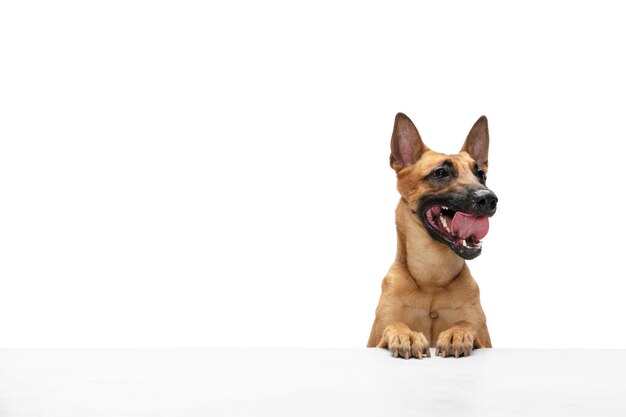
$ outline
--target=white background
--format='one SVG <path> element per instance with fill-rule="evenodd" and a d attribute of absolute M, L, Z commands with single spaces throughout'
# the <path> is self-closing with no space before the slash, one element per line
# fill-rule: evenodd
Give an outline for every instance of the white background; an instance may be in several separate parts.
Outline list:
<path fill-rule="evenodd" d="M 489 184 L 501 200 L 481 257 L 469 264 L 478 283 L 495 347 L 626 347 L 624 321 L 624 223 L 621 219 L 624 172 L 626 90 L 623 12 L 603 1 L 584 4 L 476 2 L 443 3 L 389 2 L 382 3 L 220 2 L 3 2 L 0 11 L 0 347 L 254 346 L 365 346 L 383 278 L 395 255 L 394 207 L 398 199 L 393 171 L 388 167 L 389 141 L 395 112 L 404 111 L 414 120 L 428 146 L 452 154 L 459 149 L 471 125 L 483 113 L 490 119 L 491 144 Z"/>

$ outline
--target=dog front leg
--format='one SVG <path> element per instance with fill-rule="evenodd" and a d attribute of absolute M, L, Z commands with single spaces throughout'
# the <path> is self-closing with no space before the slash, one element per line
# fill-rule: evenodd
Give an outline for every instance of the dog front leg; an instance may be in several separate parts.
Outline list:
<path fill-rule="evenodd" d="M 413 356 L 421 360 L 423 356 L 430 357 L 429 344 L 423 333 L 412 331 L 405 323 L 399 322 L 395 322 L 385 327 L 384 331 L 379 343 L 376 347 L 381 348 L 386 348 L 390 350 L 394 358 L 401 357 L 408 359 Z"/>
<path fill-rule="evenodd" d="M 473 348 L 484 348 L 478 337 L 477 331 L 474 325 L 467 321 L 460 321 L 455 323 L 452 327 L 444 331 L 439 334 L 436 346 L 436 355 L 445 357 L 454 355 L 456 359 L 462 356 L 468 357 Z"/>

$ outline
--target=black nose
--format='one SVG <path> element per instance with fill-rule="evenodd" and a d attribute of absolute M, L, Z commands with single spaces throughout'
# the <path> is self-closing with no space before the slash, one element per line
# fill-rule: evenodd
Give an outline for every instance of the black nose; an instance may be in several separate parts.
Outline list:
<path fill-rule="evenodd" d="M 494 214 L 496 210 L 497 206 L 498 199 L 496 195 L 491 190 L 485 189 L 475 191 L 472 195 L 473 203 L 478 213 L 480 214 L 489 216 Z"/>

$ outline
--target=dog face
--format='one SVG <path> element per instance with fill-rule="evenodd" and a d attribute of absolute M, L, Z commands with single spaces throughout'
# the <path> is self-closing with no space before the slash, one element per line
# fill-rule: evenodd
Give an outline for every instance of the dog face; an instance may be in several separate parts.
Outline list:
<path fill-rule="evenodd" d="M 397 174 L 398 182 L 397 186 L 402 198 L 407 202 L 420 226 L 425 229 L 433 240 L 447 246 L 458 255 L 465 259 L 472 259 L 480 255 L 482 248 L 482 240 L 487 233 L 489 226 L 488 218 L 495 214 L 498 200 L 496 196 L 486 185 L 486 175 L 488 168 L 488 152 L 489 140 L 487 120 L 483 115 L 472 127 L 459 154 L 449 155 L 434 152 L 424 145 L 416 127 L 406 115 L 399 113 L 396 117 L 392 136 L 390 164 Z"/>

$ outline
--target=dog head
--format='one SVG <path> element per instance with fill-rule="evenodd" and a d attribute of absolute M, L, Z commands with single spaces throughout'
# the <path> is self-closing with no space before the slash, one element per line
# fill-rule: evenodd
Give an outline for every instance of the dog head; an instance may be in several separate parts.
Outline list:
<path fill-rule="evenodd" d="M 485 116 L 480 117 L 471 129 L 459 154 L 447 155 L 432 151 L 423 142 L 416 127 L 406 115 L 398 113 L 396 117 L 391 142 L 390 166 L 396 171 L 398 182 L 397 186 L 402 198 L 411 209 L 419 225 L 426 230 L 433 240 L 447 246 L 463 259 L 472 259 L 481 254 L 482 240 L 487 233 L 489 226 L 488 218 L 495 214 L 498 200 L 496 196 L 486 185 L 486 176 L 488 169 L 488 157 L 489 137 L 487 120 Z"/>

